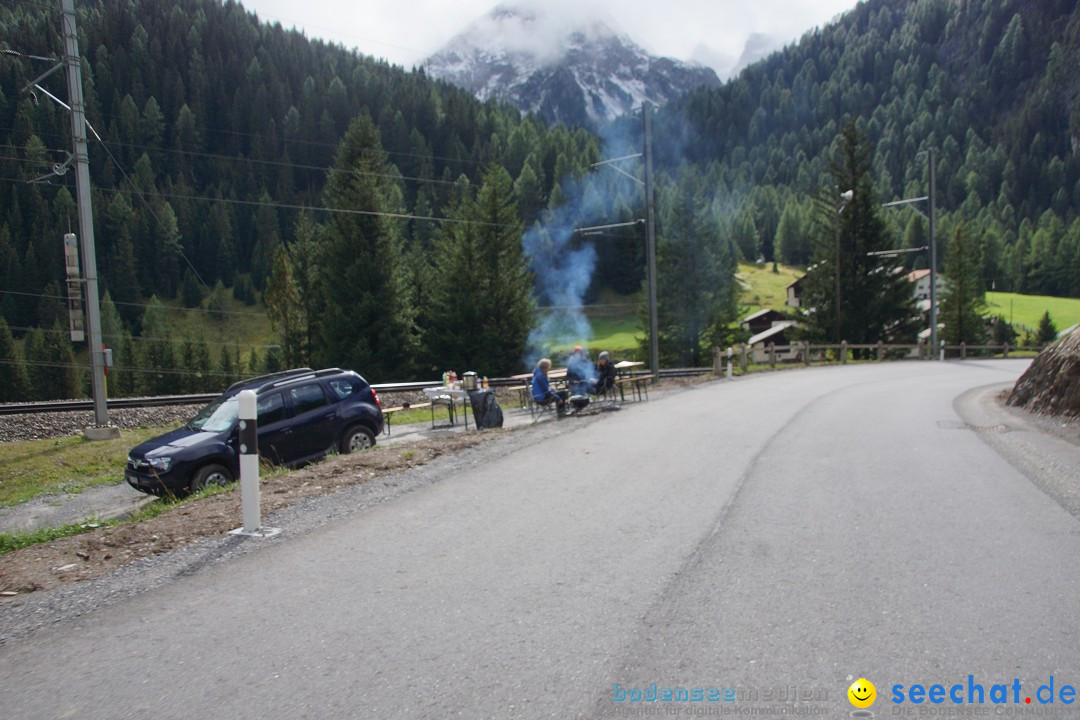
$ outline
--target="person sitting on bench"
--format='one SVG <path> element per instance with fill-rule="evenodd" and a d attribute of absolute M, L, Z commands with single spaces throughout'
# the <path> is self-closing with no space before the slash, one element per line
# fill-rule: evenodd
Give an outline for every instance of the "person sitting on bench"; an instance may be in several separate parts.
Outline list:
<path fill-rule="evenodd" d="M 547 373 L 551 367 L 551 359 L 543 358 L 538 362 L 533 374 L 531 383 L 533 398 L 538 405 L 545 406 L 553 402 L 556 404 L 557 413 L 560 417 L 566 414 L 566 400 L 569 394 L 565 390 L 557 392 L 551 389 Z"/>
<path fill-rule="evenodd" d="M 602 396 L 615 386 L 616 375 L 616 371 L 607 351 L 602 351 L 599 356 L 596 367 L 597 376 L 590 389 L 591 393 L 598 396 Z"/>

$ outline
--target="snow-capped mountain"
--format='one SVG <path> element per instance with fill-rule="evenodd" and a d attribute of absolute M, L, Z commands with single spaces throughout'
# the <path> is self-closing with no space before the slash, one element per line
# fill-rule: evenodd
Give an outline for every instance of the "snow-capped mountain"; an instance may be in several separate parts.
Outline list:
<path fill-rule="evenodd" d="M 582 20 L 567 13 L 554 13 L 537 6 L 502 4 L 466 28 L 424 64 L 426 74 L 469 90 L 482 100 L 495 99 L 510 102 L 525 111 L 533 111 L 547 120 L 579 126 L 592 126 L 630 112 L 647 100 L 658 106 L 701 85 L 714 86 L 721 82 L 712 68 L 652 56 L 625 35 L 612 29 L 614 23 L 599 19 Z"/>

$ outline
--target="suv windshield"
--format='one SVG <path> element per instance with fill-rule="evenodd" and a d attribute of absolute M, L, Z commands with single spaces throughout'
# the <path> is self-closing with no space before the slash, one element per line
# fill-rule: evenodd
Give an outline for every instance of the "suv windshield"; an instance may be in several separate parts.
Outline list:
<path fill-rule="evenodd" d="M 193 430 L 209 432 L 220 432 L 230 429 L 238 415 L 238 401 L 236 395 L 223 400 L 219 399 L 206 406 L 188 423 L 188 427 Z"/>

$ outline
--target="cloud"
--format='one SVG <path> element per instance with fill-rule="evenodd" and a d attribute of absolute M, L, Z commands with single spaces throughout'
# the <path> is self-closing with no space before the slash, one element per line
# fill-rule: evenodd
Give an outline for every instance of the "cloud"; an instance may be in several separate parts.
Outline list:
<path fill-rule="evenodd" d="M 739 57 L 751 32 L 774 36 L 787 43 L 796 40 L 807 30 L 826 23 L 839 13 L 855 6 L 855 0 L 676 0 L 659 3 L 651 0 L 508 0 L 510 4 L 543 7 L 545 19 L 525 36 L 508 34 L 503 41 L 520 40 L 542 57 L 547 50 L 543 43 L 556 35 L 560 24 L 597 19 L 622 32 L 653 54 L 689 60 L 700 44 L 719 57 Z M 245 0 L 245 8 L 257 11 L 264 20 L 279 21 L 285 26 L 303 28 L 309 36 L 332 40 L 407 67 L 417 65 L 474 21 L 484 16 L 500 3 L 493 0 L 412 0 L 406 3 L 389 3 L 372 0 L 308 0 L 300 5 L 293 0 Z M 713 56 L 697 53 L 700 58 Z"/>
<path fill-rule="evenodd" d="M 531 55 L 538 66 L 562 57 L 566 49 L 566 42 L 571 32 L 585 28 L 587 33 L 595 30 L 599 36 L 601 25 L 619 32 L 619 22 L 600 7 L 584 12 L 575 9 L 572 0 L 546 0 L 542 4 L 532 0 L 509 0 L 501 3 L 492 10 L 472 22 L 456 39 L 469 38 L 482 38 L 484 49 L 497 52 L 506 51 Z"/>

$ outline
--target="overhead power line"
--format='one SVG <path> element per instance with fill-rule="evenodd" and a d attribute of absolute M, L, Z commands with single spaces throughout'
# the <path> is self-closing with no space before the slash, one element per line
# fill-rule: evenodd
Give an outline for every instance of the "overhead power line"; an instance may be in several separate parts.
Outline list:
<path fill-rule="evenodd" d="M 172 312 L 192 312 L 206 314 L 253 317 L 265 317 L 265 313 L 222 310 L 212 310 L 204 308 L 191 308 L 163 305 L 164 310 Z M 1 294 L 67 301 L 67 296 L 54 295 L 39 293 L 31 293 L 16 291 L 0 290 Z M 145 310 L 149 305 L 145 303 L 133 303 L 113 300 L 112 303 L 117 306 L 134 307 Z"/>

